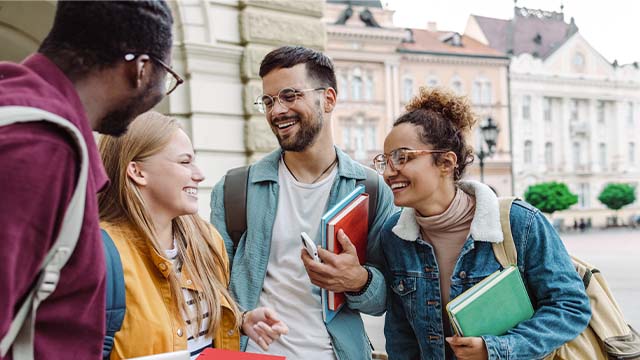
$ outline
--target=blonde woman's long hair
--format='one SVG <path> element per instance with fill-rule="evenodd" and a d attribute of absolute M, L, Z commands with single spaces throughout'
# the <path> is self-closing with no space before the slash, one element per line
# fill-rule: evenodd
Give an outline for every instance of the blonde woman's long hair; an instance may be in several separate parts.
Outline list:
<path fill-rule="evenodd" d="M 148 112 L 141 115 L 133 121 L 127 133 L 120 137 L 101 136 L 99 143 L 99 148 L 104 166 L 111 182 L 107 189 L 98 195 L 100 220 L 112 223 L 127 223 L 133 226 L 160 255 L 164 253 L 157 240 L 155 228 L 138 186 L 126 173 L 128 164 L 132 161 L 142 161 L 162 150 L 170 141 L 173 135 L 181 128 L 177 120 L 155 112 Z M 230 304 L 235 317 L 235 326 L 239 326 L 239 312 L 227 289 L 229 282 L 229 276 L 223 260 L 223 254 L 215 244 L 215 240 L 210 225 L 196 214 L 180 216 L 172 220 L 172 228 L 178 251 L 178 261 L 189 270 L 195 285 L 203 290 L 198 294 L 208 306 L 210 321 L 206 334 L 213 338 L 215 331 L 221 324 L 221 304 L 223 298 Z M 178 276 L 173 272 L 169 277 L 171 292 L 175 301 L 176 309 L 192 320 L 192 333 L 196 338 L 201 328 L 204 310 L 195 292 L 193 296 L 196 313 L 192 313 L 185 301 Z"/>

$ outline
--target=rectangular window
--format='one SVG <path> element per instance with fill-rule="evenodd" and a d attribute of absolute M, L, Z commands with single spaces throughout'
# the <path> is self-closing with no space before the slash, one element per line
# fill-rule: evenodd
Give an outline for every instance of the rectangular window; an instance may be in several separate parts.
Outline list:
<path fill-rule="evenodd" d="M 351 134 L 350 129 L 352 128 L 348 125 L 344 125 L 342 129 L 342 138 L 343 148 L 346 150 L 350 150 L 352 149 L 351 138 L 350 139 Z"/>
<path fill-rule="evenodd" d="M 635 164 L 636 160 L 636 155 L 635 142 L 629 142 L 628 146 L 628 150 L 629 154 L 628 155 L 629 160 L 629 164 Z"/>
<path fill-rule="evenodd" d="M 543 112 L 544 120 L 548 122 L 552 121 L 552 102 L 551 98 L 547 97 L 543 97 Z"/>
<path fill-rule="evenodd" d="M 409 102 L 413 96 L 413 80 L 409 78 L 405 78 L 403 82 L 403 99 L 405 102 Z"/>
<path fill-rule="evenodd" d="M 597 119 L 598 123 L 603 124 L 605 123 L 605 102 L 600 100 L 598 101 L 597 102 Z"/>
<path fill-rule="evenodd" d="M 581 207 L 584 208 L 588 208 L 590 204 L 590 184 L 588 183 L 580 183 L 579 186 L 580 190 L 579 191 L 579 202 Z"/>
<path fill-rule="evenodd" d="M 599 146 L 599 162 L 601 170 L 606 170 L 607 164 L 607 151 L 606 144 L 604 143 L 600 143 Z"/>
<path fill-rule="evenodd" d="M 530 120 L 531 118 L 530 107 L 531 109 L 531 96 L 527 95 L 526 94 L 523 98 L 522 109 L 522 118 L 526 120 Z"/>
<path fill-rule="evenodd" d="M 627 104 L 627 122 L 629 126 L 634 126 L 634 103 L 631 101 L 630 100 Z"/>
<path fill-rule="evenodd" d="M 366 138 L 367 144 L 366 149 L 367 151 L 371 151 L 376 150 L 376 139 L 376 129 L 375 125 L 371 124 L 373 125 L 368 125 L 366 128 Z"/>
<path fill-rule="evenodd" d="M 571 99 L 570 102 L 570 120 L 574 121 L 578 120 L 578 100 L 576 99 Z"/>

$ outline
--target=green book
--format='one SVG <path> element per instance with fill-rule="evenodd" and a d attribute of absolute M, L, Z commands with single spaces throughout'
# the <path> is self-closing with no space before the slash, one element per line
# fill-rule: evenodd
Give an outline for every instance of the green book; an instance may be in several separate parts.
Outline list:
<path fill-rule="evenodd" d="M 448 303 L 446 308 L 455 332 L 460 336 L 471 337 L 487 335 L 501 336 L 519 323 L 532 317 L 534 311 L 519 271 L 516 266 L 511 266 L 501 271 L 495 272 Z"/>

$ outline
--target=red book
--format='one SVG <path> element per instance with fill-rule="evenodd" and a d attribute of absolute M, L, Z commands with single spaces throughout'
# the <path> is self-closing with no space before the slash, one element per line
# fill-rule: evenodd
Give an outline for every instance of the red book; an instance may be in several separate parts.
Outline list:
<path fill-rule="evenodd" d="M 197 360 L 286 360 L 285 356 L 279 356 L 260 354 L 233 351 L 210 348 L 206 348 L 198 357 Z"/>
<path fill-rule="evenodd" d="M 341 228 L 352 242 L 356 249 L 360 265 L 366 262 L 368 222 L 369 199 L 368 194 L 364 193 L 359 195 L 344 208 L 333 217 L 327 224 L 327 250 L 331 251 L 337 254 L 341 253 L 343 250 L 337 237 L 338 232 Z M 328 308 L 336 312 L 344 303 L 346 300 L 344 293 L 335 293 L 329 290 L 328 295 Z"/>

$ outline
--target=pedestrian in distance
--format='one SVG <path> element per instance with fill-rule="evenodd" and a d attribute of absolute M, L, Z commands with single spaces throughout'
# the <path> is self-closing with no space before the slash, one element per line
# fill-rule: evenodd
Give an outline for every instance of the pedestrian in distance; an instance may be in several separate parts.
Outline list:
<path fill-rule="evenodd" d="M 386 348 L 390 359 L 540 359 L 582 332 L 589 322 L 591 311 L 582 281 L 575 270 L 567 252 L 553 227 L 537 209 L 522 201 L 514 201 L 510 211 L 510 221 L 517 252 L 517 266 L 522 275 L 535 311 L 533 317 L 522 322 L 501 336 L 461 337 L 454 335 L 446 310 L 448 302 L 501 268 L 491 245 L 503 241 L 498 198 L 488 186 L 478 182 L 461 180 L 467 166 L 473 161 L 473 150 L 468 146 L 466 137 L 476 121 L 467 100 L 442 89 L 421 89 L 406 107 L 407 112 L 396 120 L 384 143 L 384 153 L 373 158 L 375 167 L 393 191 L 394 203 L 403 210 L 393 216 L 384 224 L 381 241 L 386 262 L 385 273 L 389 287 L 385 326 Z"/>
<path fill-rule="evenodd" d="M 0 126 L 0 196 L 0 337 L 2 341 L 0 358 L 75 359 L 96 359 L 100 357 L 105 333 L 105 271 L 103 245 L 99 232 L 96 194 L 108 183 L 91 130 L 116 136 L 124 133 L 132 119 L 155 105 L 182 81 L 170 68 L 173 18 L 165 1 L 58 1 L 52 28 L 35 53 L 20 63 L 0 62 L 0 123 L 19 121 L 10 125 Z M 25 303 L 30 310 L 32 302 L 38 311 L 18 312 Z M 58 248 L 59 239 L 72 243 L 71 247 Z M 49 251 L 56 251 L 56 256 L 47 256 Z"/>
<path fill-rule="evenodd" d="M 345 252 L 334 254 L 319 248 L 318 253 L 323 263 L 316 262 L 302 250 L 300 234 L 304 231 L 319 244 L 320 220 L 324 212 L 355 189 L 356 182 L 367 178 L 367 170 L 335 146 L 332 134 L 332 114 L 336 104 L 338 90 L 333 63 L 325 54 L 303 47 L 285 46 L 268 53 L 262 61 L 259 72 L 264 94 L 258 97 L 256 105 L 265 115 L 268 124 L 281 147 L 250 166 L 247 184 L 247 227 L 235 249 L 225 221 L 224 189 L 226 177 L 216 184 L 211 199 L 211 221 L 224 238 L 231 261 L 231 291 L 242 307 L 269 306 L 277 310 L 283 321 L 290 325 L 290 333 L 274 342 L 269 349 L 269 353 L 285 356 L 290 359 L 363 359 L 371 357 L 371 348 L 359 313 L 382 314 L 387 293 L 383 277 L 378 268 L 382 260 L 378 238 L 383 222 L 394 210 L 389 189 L 382 185 L 376 189 L 378 201 L 373 222 L 369 229 L 367 249 L 368 263 L 361 267 L 353 245 L 346 236 L 338 236 Z M 320 288 L 346 293 L 347 303 L 327 325 L 323 322 Z M 248 351 L 262 352 L 252 340 L 242 346 Z"/>
<path fill-rule="evenodd" d="M 205 178 L 195 162 L 195 156 L 191 142 L 176 120 L 155 112 L 148 112 L 138 117 L 124 137 L 101 137 L 99 146 L 103 162 L 112 183 L 99 196 L 101 226 L 109 235 L 118 250 L 122 263 L 126 293 L 126 311 L 120 332 L 116 332 L 110 359 L 120 359 L 188 349 L 194 360 L 205 348 L 212 347 L 234 350 L 239 350 L 239 328 L 265 350 L 271 342 L 288 331 L 272 309 L 260 308 L 241 314 L 227 290 L 229 279 L 227 255 L 222 238 L 210 224 L 198 216 L 198 186 Z"/>

